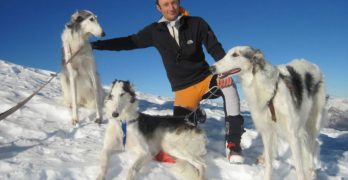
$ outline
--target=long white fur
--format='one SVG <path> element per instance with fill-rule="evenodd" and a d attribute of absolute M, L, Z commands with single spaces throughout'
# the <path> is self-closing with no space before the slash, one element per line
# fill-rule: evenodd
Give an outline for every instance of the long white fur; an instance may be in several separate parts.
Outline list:
<path fill-rule="evenodd" d="M 314 81 L 321 81 L 322 83 L 316 94 L 312 96 L 308 96 L 306 89 L 303 89 L 303 99 L 300 108 L 296 108 L 288 88 L 283 80 L 279 80 L 279 74 L 289 75 L 285 65 L 281 65 L 276 67 L 268 63 L 261 52 L 250 47 L 244 46 L 239 46 L 231 49 L 222 60 L 215 63 L 212 67 L 216 73 L 223 73 L 235 68 L 239 68 L 242 70 L 238 73 L 245 96 L 250 108 L 251 113 L 256 129 L 260 132 L 264 146 L 265 174 L 264 179 L 271 179 L 272 175 L 272 171 L 273 147 L 275 139 L 279 136 L 283 138 L 289 143 L 298 180 L 311 179 L 315 179 L 315 163 L 318 159 L 319 146 L 316 139 L 322 126 L 326 123 L 327 118 L 326 99 L 326 95 L 323 75 L 317 66 L 305 60 L 295 60 L 289 63 L 303 79 L 306 71 L 313 75 Z M 271 121 L 271 113 L 267 104 L 274 95 L 273 103 L 275 110 L 276 122 Z M 257 59 L 258 63 L 263 63 L 263 69 L 257 69 L 252 61 Z M 275 92 L 277 80 L 279 81 L 276 93 Z"/>
<path fill-rule="evenodd" d="M 127 139 L 125 149 L 130 151 L 134 160 L 128 171 L 126 180 L 131 180 L 135 178 L 137 174 L 161 149 L 172 156 L 177 159 L 177 163 L 171 166 L 175 166 L 176 172 L 181 174 L 174 174 L 180 177 L 179 179 L 197 179 L 201 180 L 204 178 L 205 162 L 202 156 L 206 154 L 206 149 L 207 139 L 205 133 L 197 133 L 195 129 L 182 129 L 183 132 L 177 133 L 177 131 L 170 130 L 167 128 L 158 127 L 154 132 L 153 136 L 146 138 L 138 128 L 138 122 L 136 122 L 129 124 L 129 122 L 139 117 L 138 106 L 138 101 L 131 102 L 132 95 L 127 92 L 123 89 L 124 83 L 123 81 L 117 81 L 112 87 L 105 104 L 106 113 L 109 118 L 109 123 L 105 135 L 104 144 L 102 149 L 100 162 L 101 166 L 101 171 L 97 179 L 101 180 L 106 178 L 109 160 L 110 156 L 114 153 L 119 152 L 124 150 L 122 137 L 123 135 L 120 121 L 125 121 L 128 123 L 127 128 Z M 112 114 L 114 113 L 120 114 L 115 118 Z M 186 168 L 191 165 L 194 168 Z M 133 87 L 130 91 L 134 92 Z"/>
<path fill-rule="evenodd" d="M 71 107 L 72 117 L 72 124 L 75 125 L 79 122 L 78 111 L 78 105 L 96 109 L 96 122 L 100 123 L 102 119 L 102 101 L 101 101 L 103 94 L 98 75 L 96 71 L 96 65 L 91 46 L 89 42 L 89 37 L 92 35 L 99 37 L 103 36 L 104 33 L 95 16 L 92 12 L 84 10 L 85 11 L 78 11 L 73 14 L 70 21 L 66 26 L 61 36 L 63 47 L 63 57 L 62 64 L 63 66 L 61 74 L 61 83 L 64 96 L 64 100 L 67 106 Z M 77 52 L 78 52 L 75 57 L 68 63 L 69 59 Z M 87 17 L 83 17 L 82 15 L 91 14 Z M 82 18 L 84 18 L 81 22 L 76 22 Z M 74 26 L 78 25 L 80 28 L 74 28 Z"/>

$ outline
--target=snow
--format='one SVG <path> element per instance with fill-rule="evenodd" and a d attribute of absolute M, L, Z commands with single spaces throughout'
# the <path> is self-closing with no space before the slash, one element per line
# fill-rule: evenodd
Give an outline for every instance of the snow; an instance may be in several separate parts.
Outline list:
<path fill-rule="evenodd" d="M 23 107 L 2 121 L 0 121 L 0 180 L 12 179 L 95 179 L 99 171 L 99 157 L 102 146 L 106 124 L 98 125 L 93 122 L 95 116 L 92 110 L 81 108 L 80 113 L 81 121 L 79 127 L 74 128 L 71 124 L 69 109 L 63 105 L 59 77 L 49 84 L 37 95 Z M 243 100 L 241 107 L 245 122 L 246 131 L 243 135 L 242 140 L 243 153 L 246 160 L 244 164 L 236 165 L 228 163 L 224 155 L 224 132 L 223 109 L 220 101 L 203 101 L 203 107 L 207 113 L 208 119 L 206 123 L 200 125 L 206 132 L 209 138 L 208 153 L 205 158 L 207 164 L 206 179 L 213 180 L 237 179 L 246 180 L 262 179 L 264 167 L 255 162 L 262 151 L 263 147 L 260 136 L 253 126 L 247 104 Z M 330 122 L 328 127 L 323 129 L 319 137 L 321 145 L 321 165 L 318 171 L 318 179 L 348 179 L 348 99 L 341 99 L 330 97 L 328 103 L 330 111 Z M 4 112 L 28 96 L 42 84 L 48 80 L 53 72 L 25 67 L 0 60 L 0 95 L 1 99 L 0 112 Z M 150 114 L 171 114 L 173 102 L 171 98 L 137 92 L 140 103 L 140 110 Z M 273 179 L 281 179 L 292 180 L 296 178 L 287 144 L 282 144 L 279 151 L 280 155 L 275 161 Z M 148 180 L 153 179 L 172 180 L 176 179 L 172 172 L 175 166 L 168 164 L 151 161 L 141 172 L 138 179 Z M 124 179 L 127 170 L 133 157 L 128 151 L 112 157 L 109 172 L 108 179 Z M 104 122 L 108 121 L 104 117 Z"/>

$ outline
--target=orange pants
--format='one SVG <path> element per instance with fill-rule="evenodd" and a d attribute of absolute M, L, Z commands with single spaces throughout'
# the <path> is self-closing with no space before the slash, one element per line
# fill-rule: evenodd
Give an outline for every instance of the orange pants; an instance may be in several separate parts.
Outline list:
<path fill-rule="evenodd" d="M 175 97 L 174 106 L 180 106 L 188 109 L 192 111 L 196 110 L 197 106 L 198 108 L 199 103 L 202 99 L 203 95 L 208 92 L 210 83 L 212 78 L 212 75 L 210 75 L 203 80 L 193 85 L 181 90 L 175 91 Z"/>

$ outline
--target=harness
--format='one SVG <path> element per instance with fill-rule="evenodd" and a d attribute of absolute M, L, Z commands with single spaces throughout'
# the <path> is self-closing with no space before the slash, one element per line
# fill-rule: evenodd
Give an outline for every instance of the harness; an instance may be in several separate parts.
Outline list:
<path fill-rule="evenodd" d="M 267 104 L 271 114 L 271 117 L 272 121 L 276 122 L 275 108 L 273 102 L 275 96 L 278 90 L 278 85 L 280 80 L 283 80 L 286 86 L 289 90 L 290 91 L 294 91 L 293 85 L 292 84 L 290 79 L 283 75 L 284 74 L 279 73 L 278 79 L 275 85 L 275 87 L 273 95 L 270 100 L 269 100 Z"/>
<path fill-rule="evenodd" d="M 277 81 L 275 87 L 273 94 L 273 95 L 270 100 L 269 100 L 267 104 L 271 114 L 271 118 L 273 122 L 276 122 L 275 108 L 274 107 L 273 100 L 276 94 L 277 93 L 279 80 L 281 76 L 279 76 Z"/>

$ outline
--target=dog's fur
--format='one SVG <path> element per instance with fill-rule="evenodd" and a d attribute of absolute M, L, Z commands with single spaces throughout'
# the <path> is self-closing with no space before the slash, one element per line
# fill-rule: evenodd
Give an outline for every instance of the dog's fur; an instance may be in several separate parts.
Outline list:
<path fill-rule="evenodd" d="M 101 124 L 102 116 L 102 100 L 103 93 L 97 72 L 96 71 L 96 65 L 91 46 L 89 42 L 89 37 L 92 35 L 100 37 L 105 35 L 97 20 L 95 15 L 91 12 L 86 10 L 75 12 L 71 17 L 71 21 L 67 23 L 61 37 L 63 46 L 62 63 L 61 82 L 65 103 L 72 109 L 72 124 L 75 125 L 79 122 L 78 113 L 78 105 L 96 109 L 96 122 Z M 76 56 L 70 60 L 70 59 L 76 52 Z"/>
<path fill-rule="evenodd" d="M 226 76 L 233 74 L 238 74 L 241 82 L 242 87 L 249 105 L 251 113 L 255 126 L 260 133 L 264 144 L 265 175 L 265 179 L 271 179 L 272 169 L 272 147 L 274 140 L 278 135 L 282 137 L 289 143 L 298 180 L 311 179 L 315 178 L 315 163 L 318 159 L 319 146 L 316 140 L 320 129 L 327 120 L 326 95 L 323 75 L 317 66 L 305 60 L 294 60 L 286 65 L 273 66 L 266 61 L 260 50 L 245 46 L 240 46 L 231 49 L 224 58 L 217 62 L 211 67 L 211 71 Z M 270 103 L 273 103 L 275 121 L 272 121 L 272 108 L 268 108 Z"/>
<path fill-rule="evenodd" d="M 130 151 L 135 159 L 128 171 L 127 179 L 130 180 L 135 178 L 137 172 L 153 158 L 161 149 L 175 158 L 180 161 L 185 161 L 189 164 L 194 167 L 192 171 L 186 174 L 187 176 L 183 179 L 203 179 L 205 167 L 205 162 L 202 156 L 206 153 L 207 138 L 204 132 L 196 127 L 188 126 L 182 117 L 164 116 L 153 116 L 144 114 L 138 112 L 138 102 L 136 99 L 134 90 L 129 81 L 118 81 L 113 82 L 110 92 L 106 99 L 105 105 L 106 113 L 109 118 L 109 123 L 105 134 L 104 145 L 101 154 L 101 172 L 97 179 L 105 179 L 107 172 L 109 159 L 113 152 L 122 151 L 126 149 Z M 121 121 L 126 122 L 127 126 L 126 140 L 125 147 L 123 145 L 123 133 L 121 127 Z"/>

